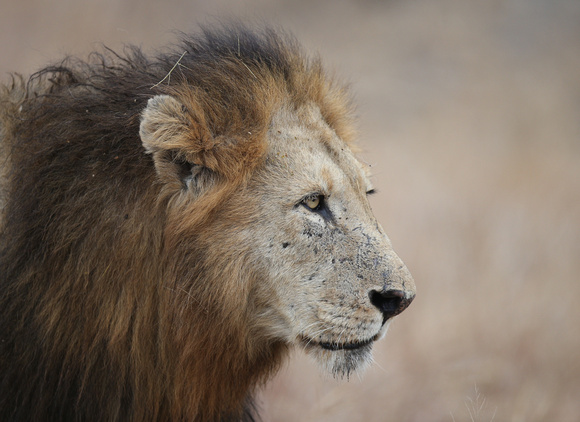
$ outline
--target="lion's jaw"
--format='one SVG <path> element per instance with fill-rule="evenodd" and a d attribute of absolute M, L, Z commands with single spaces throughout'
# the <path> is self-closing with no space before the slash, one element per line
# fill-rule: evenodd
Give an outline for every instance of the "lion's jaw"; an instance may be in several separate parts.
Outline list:
<path fill-rule="evenodd" d="M 357 160 L 348 146 L 327 126 L 316 107 L 308 107 L 292 112 L 283 109 L 274 119 L 270 131 L 270 151 L 250 190 L 260 192 L 257 225 L 253 230 L 264 233 L 252 247 L 255 252 L 255 260 L 262 263 L 268 278 L 257 288 L 266 290 L 261 294 L 272 298 L 267 305 L 270 322 L 264 326 L 273 327 L 271 336 L 302 348 L 319 363 L 324 370 L 337 377 L 348 377 L 351 372 L 364 368 L 372 359 L 372 344 L 384 336 L 392 318 L 406 308 L 415 295 L 414 282 L 408 270 L 392 249 L 390 242 L 373 215 L 366 197 L 371 187 L 366 167 Z M 311 209 L 304 199 L 324 202 L 324 208 Z M 272 314 L 278 322 L 272 325 Z"/>

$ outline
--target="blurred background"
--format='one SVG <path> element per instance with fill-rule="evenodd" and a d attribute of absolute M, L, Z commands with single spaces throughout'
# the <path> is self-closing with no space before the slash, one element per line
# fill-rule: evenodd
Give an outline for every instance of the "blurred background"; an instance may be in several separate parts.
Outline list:
<path fill-rule="evenodd" d="M 0 79 L 6 83 L 12 70 L 27 75 L 67 54 L 85 55 L 104 44 L 118 50 L 126 43 L 136 44 L 153 53 L 174 39 L 174 30 L 195 31 L 200 23 L 210 23 L 217 17 L 233 17 L 279 25 L 293 32 L 311 53 L 321 52 L 329 69 L 350 82 L 358 107 L 363 158 L 373 166 L 378 194 L 372 197 L 374 211 L 416 280 L 418 295 L 413 305 L 394 322 L 386 339 L 376 345 L 375 362 L 364 374 L 345 383 L 325 378 L 299 349 L 257 397 L 264 421 L 579 421 L 580 412 L 580 0 L 324 0 L 251 0 L 226 2 L 222 0 L 54 0 L 3 0 L 0 17 Z"/>

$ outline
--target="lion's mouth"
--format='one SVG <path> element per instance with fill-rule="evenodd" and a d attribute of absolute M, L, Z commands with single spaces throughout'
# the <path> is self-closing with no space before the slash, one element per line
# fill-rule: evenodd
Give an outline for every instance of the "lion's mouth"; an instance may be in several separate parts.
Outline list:
<path fill-rule="evenodd" d="M 323 349 L 332 351 L 345 350 L 354 350 L 362 348 L 369 345 L 375 341 L 375 337 L 365 340 L 354 342 L 345 343 L 331 342 L 320 342 L 304 337 L 303 336 L 302 340 L 308 348 L 309 347 L 317 346 Z"/>

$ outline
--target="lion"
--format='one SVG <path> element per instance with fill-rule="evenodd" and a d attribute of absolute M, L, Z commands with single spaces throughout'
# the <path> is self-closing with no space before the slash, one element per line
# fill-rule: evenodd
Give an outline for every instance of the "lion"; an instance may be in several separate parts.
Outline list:
<path fill-rule="evenodd" d="M 352 104 L 348 89 L 324 71 L 320 59 L 307 56 L 292 36 L 269 29 L 253 30 L 240 26 L 225 26 L 186 36 L 166 53 L 151 58 L 135 47 L 92 54 L 88 60 L 68 58 L 25 79 L 17 76 L 2 90 L 0 118 L 2 177 L 0 244 L 0 419 L 14 421 L 208 421 L 253 420 L 258 417 L 251 397 L 276 371 L 292 347 L 301 347 L 335 378 L 347 377 L 370 362 L 373 343 L 384 336 L 390 322 L 410 304 L 415 294 L 414 281 L 371 211 L 367 196 L 374 192 L 368 166 L 357 158 Z"/>

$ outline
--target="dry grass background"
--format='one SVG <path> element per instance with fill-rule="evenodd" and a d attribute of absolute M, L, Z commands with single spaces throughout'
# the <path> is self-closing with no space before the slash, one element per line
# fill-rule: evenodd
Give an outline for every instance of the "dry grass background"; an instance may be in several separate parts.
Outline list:
<path fill-rule="evenodd" d="M 320 51 L 332 69 L 351 81 L 359 107 L 363 157 L 374 166 L 379 194 L 372 199 L 375 212 L 416 279 L 419 294 L 411 307 L 394 323 L 388 337 L 376 346 L 376 363 L 362 377 L 343 383 L 325 379 L 299 350 L 259 396 L 264 421 L 576 421 L 580 419 L 580 5 L 577 0 L 441 0 L 285 1 L 250 0 L 237 2 L 190 0 L 145 1 L 127 0 L 59 0 L 55 2 L 3 0 L 0 17 L 0 75 L 5 82 L 11 70 L 27 74 L 67 53 L 87 53 L 103 42 L 117 49 L 124 43 L 137 43 L 152 51 L 172 39 L 172 29 L 190 30 L 214 16 L 240 16 L 281 25 L 295 33 L 310 51 Z"/>

